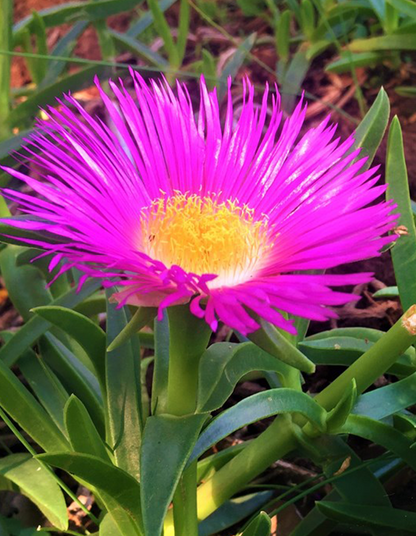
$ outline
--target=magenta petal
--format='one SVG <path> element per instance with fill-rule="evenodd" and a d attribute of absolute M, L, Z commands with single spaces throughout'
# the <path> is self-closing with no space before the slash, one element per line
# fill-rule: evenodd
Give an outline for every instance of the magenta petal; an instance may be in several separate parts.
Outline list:
<path fill-rule="evenodd" d="M 336 315 L 331 308 L 357 298 L 352 294 L 334 291 L 331 287 L 364 283 L 371 279 L 371 274 L 311 275 L 308 270 L 322 271 L 338 265 L 379 255 L 381 248 L 396 238 L 390 234 L 398 218 L 394 203 L 376 202 L 386 188 L 377 184 L 376 168 L 361 172 L 366 158 L 359 158 L 359 150 L 352 151 L 354 136 L 342 142 L 334 136 L 336 128 L 328 117 L 317 126 L 306 131 L 299 140 L 307 108 L 302 99 L 290 117 L 282 122 L 279 96 L 267 87 L 260 102 L 256 99 L 253 85 L 245 79 L 240 114 L 235 118 L 229 81 L 227 106 L 222 118 L 216 93 L 208 91 L 204 79 L 200 80 L 200 105 L 197 120 L 186 85 L 178 82 L 174 91 L 165 80 L 148 83 L 133 70 L 134 96 L 120 83 L 110 82 L 112 98 L 97 84 L 104 105 L 112 122 L 112 128 L 88 114 L 72 96 L 66 96 L 57 109 L 47 108 L 47 121 L 39 121 L 39 130 L 27 140 L 26 153 L 42 179 L 38 180 L 12 168 L 2 168 L 26 185 L 25 192 L 4 188 L 3 195 L 16 203 L 27 219 L 6 218 L 2 222 L 17 229 L 39 232 L 39 239 L 21 239 L 53 256 L 49 267 L 51 271 L 63 262 L 56 277 L 73 266 L 82 271 L 81 286 L 87 277 L 101 278 L 105 286 L 118 285 L 119 289 L 112 297 L 121 305 L 158 306 L 160 319 L 167 307 L 188 302 L 192 314 L 205 320 L 215 331 L 219 320 L 245 335 L 259 328 L 252 312 L 290 333 L 296 333 L 293 323 L 285 318 L 283 312 L 323 321 Z M 155 236 L 147 236 L 141 226 L 146 212 L 155 200 L 167 200 L 179 193 L 247 207 L 252 211 L 254 221 L 267 227 L 267 239 L 247 272 L 236 266 L 228 278 L 215 269 L 192 273 L 178 263 L 166 262 L 162 256 L 151 255 L 146 247 Z M 54 245 L 41 238 L 44 231 L 54 234 Z"/>

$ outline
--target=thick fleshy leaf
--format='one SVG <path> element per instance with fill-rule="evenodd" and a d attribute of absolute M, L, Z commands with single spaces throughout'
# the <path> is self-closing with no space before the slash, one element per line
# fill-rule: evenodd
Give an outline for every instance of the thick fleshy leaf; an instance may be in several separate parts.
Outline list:
<path fill-rule="evenodd" d="M 416 404 L 416 373 L 415 373 L 399 381 L 386 386 L 382 387 L 361 395 L 353 409 L 353 413 L 369 417 L 375 420 L 381 420 L 412 405 Z"/>
<path fill-rule="evenodd" d="M 21 357 L 19 361 L 19 367 L 20 371 L 37 397 L 52 419 L 62 432 L 65 433 L 64 418 L 64 407 L 69 396 L 61 382 L 45 362 L 45 360 L 38 357 L 35 352 L 29 349 Z"/>
<path fill-rule="evenodd" d="M 398 11 L 414 19 L 416 19 L 416 6 L 414 2 L 409 0 L 385 0 Z"/>
<path fill-rule="evenodd" d="M 248 335 L 249 339 L 266 352 L 287 364 L 297 369 L 307 373 L 313 373 L 315 369 L 314 363 L 307 358 L 304 354 L 288 341 L 284 335 L 278 331 L 276 327 L 261 318 L 256 318 L 261 327 L 256 331 Z"/>
<path fill-rule="evenodd" d="M 169 326 L 167 314 L 165 314 L 163 319 L 160 321 L 155 318 L 154 323 L 155 344 L 153 381 L 152 390 L 152 413 L 164 413 L 167 401 L 167 393 L 169 362 Z"/>
<path fill-rule="evenodd" d="M 377 291 L 373 294 L 373 298 L 392 298 L 399 297 L 399 293 L 398 288 L 397 286 L 389 286 L 391 287 L 386 287 L 381 289 Z"/>
<path fill-rule="evenodd" d="M 118 335 L 114 339 L 107 349 L 109 352 L 115 349 L 119 346 L 127 342 L 131 337 L 135 335 L 143 328 L 147 325 L 151 323 L 157 312 L 155 308 L 142 307 L 137 309 L 137 310 L 131 319 Z"/>
<path fill-rule="evenodd" d="M 34 502 L 53 526 L 64 532 L 68 527 L 68 519 L 65 500 L 62 491 L 51 474 L 36 460 L 31 455 L 22 453 L 9 455 L 0 459 L 0 474 L 7 478 L 19 487 L 20 491 Z"/>
<path fill-rule="evenodd" d="M 108 423 L 107 442 L 114 451 L 115 464 L 139 480 L 140 468 L 140 453 L 143 425 L 140 388 L 141 384 L 140 371 L 140 347 L 137 337 L 132 337 L 122 345 L 111 351 L 107 351 L 105 357 Z M 117 305 L 108 302 L 107 309 L 107 346 L 111 345 L 116 336 L 124 329 L 130 320 L 130 315 L 127 307 L 117 309 Z M 107 289 L 106 294 L 108 299 L 115 289 Z"/>
<path fill-rule="evenodd" d="M 382 507 L 353 504 L 342 502 L 331 503 L 325 502 L 318 502 L 317 507 L 319 511 L 329 518 L 340 523 L 345 523 L 360 527 L 382 528 L 391 530 L 390 534 L 401 534 L 405 536 L 405 534 L 416 533 L 416 513 L 398 509 L 386 509 Z"/>
<path fill-rule="evenodd" d="M 252 343 L 235 344 L 231 343 L 216 343 L 209 347 L 202 355 L 199 368 L 198 401 L 197 412 L 210 412 L 221 407 L 231 394 L 239 379 L 249 372 L 256 371 L 267 371 L 284 372 L 286 366 L 275 358 Z"/>
<path fill-rule="evenodd" d="M 160 415 L 148 418 L 144 432 L 141 457 L 141 476 L 143 517 L 146 534 L 157 536 L 161 534 L 164 518 L 178 482 L 203 424 L 207 416 L 198 414 L 180 417 L 169 415 Z"/>
<path fill-rule="evenodd" d="M 16 262 L 17 256 L 22 252 L 22 248 L 10 245 L 0 252 L 0 267 L 5 286 L 8 290 L 9 296 L 14 306 L 26 321 L 32 316 L 30 312 L 31 308 L 50 303 L 52 300 L 52 296 L 50 292 L 46 287 L 46 282 L 39 271 L 32 266 L 21 266 L 17 267 Z"/>
<path fill-rule="evenodd" d="M 16 258 L 16 268 L 27 265 L 37 268 L 48 283 L 53 283 L 50 288 L 50 292 L 54 299 L 68 292 L 71 288 L 68 273 L 63 274 L 54 281 L 53 281 L 55 277 L 62 268 L 62 262 L 59 262 L 51 271 L 49 270 L 50 260 L 46 257 L 39 258 L 39 250 L 35 248 L 25 248 Z"/>
<path fill-rule="evenodd" d="M 397 210 L 400 214 L 398 225 L 405 226 L 407 233 L 399 237 L 391 252 L 397 285 L 399 290 L 400 300 L 404 310 L 416 302 L 416 281 L 414 274 L 416 267 L 416 232 L 410 198 L 406 164 L 404 155 L 403 140 L 399 121 L 396 116 L 392 122 L 389 133 L 386 166 L 386 181 L 388 185 L 386 197 L 395 201 L 398 205 Z"/>
<path fill-rule="evenodd" d="M 329 413 L 326 421 L 328 433 L 336 433 L 338 430 L 344 423 L 350 414 L 355 402 L 357 398 L 357 388 L 355 379 L 353 379 L 348 387 L 342 395 L 338 403 Z"/>
<path fill-rule="evenodd" d="M 102 435 L 104 435 L 104 425 L 103 402 L 98 382 L 95 377 L 77 358 L 63 343 L 50 333 L 48 333 L 41 338 L 39 343 L 42 357 L 49 366 L 56 374 L 66 389 L 68 393 L 73 393 L 83 402 L 92 418 L 95 425 Z"/>
<path fill-rule="evenodd" d="M 99 529 L 99 536 L 123 536 L 120 532 L 118 527 L 116 523 L 114 521 L 110 514 L 106 514 L 103 518 L 100 524 Z"/>
<path fill-rule="evenodd" d="M 208 536 L 215 535 L 223 530 L 248 517 L 257 511 L 273 497 L 273 491 L 263 491 L 243 496 L 227 502 L 207 518 L 200 523 L 198 532 L 199 536 Z"/>
<path fill-rule="evenodd" d="M 376 152 L 382 140 L 388 124 L 390 112 L 390 106 L 389 99 L 385 90 L 381 88 L 374 102 L 356 130 L 354 136 L 356 140 L 352 149 L 362 148 L 362 154 L 369 157 L 362 169 L 364 170 L 369 169 L 374 158 Z"/>
<path fill-rule="evenodd" d="M 386 13 L 386 0 L 368 0 L 371 5 L 376 13 L 380 20 L 380 21 L 384 21 Z"/>
<path fill-rule="evenodd" d="M 308 339 L 299 344 L 300 349 L 313 361 L 317 364 L 336 365 L 349 366 L 374 345 L 376 343 L 370 340 L 351 337 L 345 337 L 334 334 L 334 337 L 327 337 L 320 339 Z M 415 365 L 413 351 L 406 353 L 399 357 L 396 363 L 389 368 L 388 373 L 400 376 L 411 374 L 415 371 L 416 363 Z"/>
<path fill-rule="evenodd" d="M 243 532 L 241 536 L 270 536 L 271 528 L 271 521 L 269 517 L 265 512 L 261 512 L 247 527 Z"/>
<path fill-rule="evenodd" d="M 341 53 L 340 59 L 331 62 L 325 67 L 325 71 L 333 73 L 340 73 L 349 72 L 353 69 L 361 67 L 375 66 L 383 60 L 382 54 L 377 52 L 365 52 L 353 54 L 350 52 Z"/>
<path fill-rule="evenodd" d="M 51 327 L 51 324 L 38 316 L 33 316 L 19 330 L 13 338 L 0 349 L 0 358 L 6 365 L 11 366 L 16 363 L 23 351 L 29 347 L 44 333 Z M 98 281 L 88 281 L 78 293 L 76 288 L 70 290 L 67 294 L 56 299 L 50 304 L 69 308 L 73 308 L 84 300 L 98 289 L 102 284 Z"/>
<path fill-rule="evenodd" d="M 134 478 L 124 471 L 92 455 L 69 452 L 71 453 L 45 454 L 36 456 L 39 460 L 64 470 L 77 477 L 98 490 L 105 507 L 113 519 L 123 536 L 141 536 L 140 486 Z"/>
<path fill-rule="evenodd" d="M 352 41 L 349 45 L 350 50 L 353 52 L 384 50 L 390 51 L 391 50 L 416 50 L 416 36 L 413 34 L 403 34 L 399 35 L 387 35 L 365 39 L 359 39 Z"/>
<path fill-rule="evenodd" d="M 85 407 L 79 399 L 72 394 L 65 407 L 65 424 L 71 446 L 74 451 L 79 453 L 90 454 L 102 459 L 107 462 L 111 461 L 106 447 Z"/>
<path fill-rule="evenodd" d="M 234 406 L 221 413 L 202 433 L 192 453 L 189 463 L 196 459 L 212 446 L 236 430 L 264 418 L 278 414 L 291 413 L 301 413 L 320 430 L 325 431 L 326 411 L 309 396 L 301 392 L 286 388 L 273 389 L 253 395 L 241 401 Z"/>
<path fill-rule="evenodd" d="M 105 333 L 97 324 L 87 317 L 79 313 L 68 308 L 57 306 L 34 307 L 33 311 L 45 320 L 59 328 L 76 341 L 83 349 L 86 353 L 91 363 L 91 367 L 94 371 L 103 390 L 105 387 L 105 362 L 104 358 L 105 354 L 106 340 Z"/>
<path fill-rule="evenodd" d="M 69 444 L 64 436 L 48 414 L 32 395 L 9 369 L 4 363 L 0 361 L 0 404 L 5 410 L 34 441 L 47 451 L 53 452 L 65 450 L 69 448 Z"/>
<path fill-rule="evenodd" d="M 413 441 L 394 428 L 383 423 L 363 416 L 354 415 L 350 415 L 340 432 L 356 435 L 369 440 L 384 447 L 403 459 L 412 469 L 416 470 L 416 451 L 412 447 Z"/>

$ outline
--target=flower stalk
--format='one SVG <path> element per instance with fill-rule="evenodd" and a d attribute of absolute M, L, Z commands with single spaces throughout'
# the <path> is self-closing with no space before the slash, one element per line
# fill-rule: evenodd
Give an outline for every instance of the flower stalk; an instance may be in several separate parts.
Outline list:
<path fill-rule="evenodd" d="M 176 306 L 168 308 L 169 328 L 169 367 L 168 378 L 167 411 L 177 417 L 195 412 L 197 400 L 199 361 L 208 344 L 211 332 L 207 324 L 190 313 L 189 306 L 184 306 Z M 197 507 L 197 467 L 195 462 L 185 471 L 180 480 L 173 499 L 173 515 L 175 531 L 175 536 L 198 536 Z"/>

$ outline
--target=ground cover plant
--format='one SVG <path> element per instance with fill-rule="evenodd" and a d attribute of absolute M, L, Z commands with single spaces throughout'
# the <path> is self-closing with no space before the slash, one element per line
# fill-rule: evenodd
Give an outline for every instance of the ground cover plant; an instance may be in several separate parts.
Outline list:
<path fill-rule="evenodd" d="M 117 535 L 305 535 L 345 534 L 404 535 L 416 532 L 414 500 L 416 372 L 416 237 L 413 207 L 414 154 L 405 159 L 404 146 L 415 138 L 414 65 L 416 6 L 411 0 L 366 1 L 150 1 L 114 0 L 52 4 L 40 1 L 32 3 L 1 1 L 0 52 L 1 275 L 0 424 L 0 532 L 12 536 L 45 533 Z"/>

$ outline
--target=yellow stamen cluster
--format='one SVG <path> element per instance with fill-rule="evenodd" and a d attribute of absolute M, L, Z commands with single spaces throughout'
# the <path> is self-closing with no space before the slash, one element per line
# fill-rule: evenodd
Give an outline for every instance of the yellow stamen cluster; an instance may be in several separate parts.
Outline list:
<path fill-rule="evenodd" d="M 261 254 L 267 246 L 267 224 L 266 220 L 256 221 L 252 209 L 244 205 L 240 206 L 237 201 L 218 202 L 215 198 L 177 193 L 170 197 L 161 197 L 153 201 L 150 206 L 142 210 L 141 221 L 142 240 L 145 252 L 151 257 L 162 262 L 167 266 L 178 265 L 186 271 L 198 274 L 209 273 L 218 275 L 217 284 L 235 284 L 250 277 Z"/>

